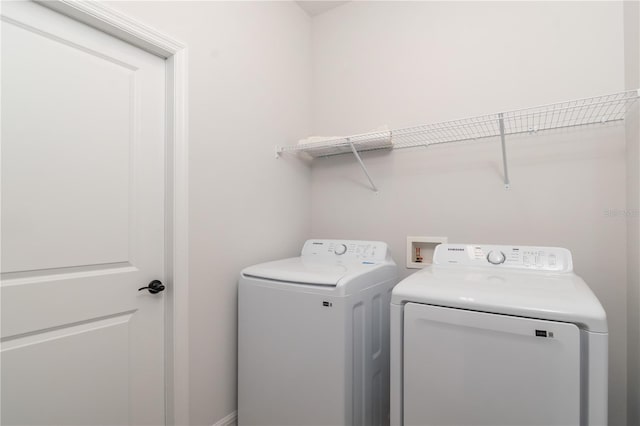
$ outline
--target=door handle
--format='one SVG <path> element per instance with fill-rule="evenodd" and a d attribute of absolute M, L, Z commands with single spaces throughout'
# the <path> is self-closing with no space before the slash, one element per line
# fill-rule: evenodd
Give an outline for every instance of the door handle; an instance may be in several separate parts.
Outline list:
<path fill-rule="evenodd" d="M 141 291 L 146 289 L 152 294 L 156 294 L 165 290 L 165 287 L 160 280 L 153 280 L 145 287 L 139 288 L 138 291 Z"/>

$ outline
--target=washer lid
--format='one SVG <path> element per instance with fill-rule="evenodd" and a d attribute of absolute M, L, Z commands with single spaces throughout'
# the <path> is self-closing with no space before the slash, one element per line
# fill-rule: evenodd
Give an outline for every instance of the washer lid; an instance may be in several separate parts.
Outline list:
<path fill-rule="evenodd" d="M 392 292 L 392 303 L 399 304 L 410 302 L 516 316 L 574 323 L 589 331 L 607 333 L 606 314 L 597 298 L 581 278 L 572 272 L 558 273 L 543 271 L 534 271 L 462 266 L 433 265 L 410 276 L 398 284 Z"/>
<path fill-rule="evenodd" d="M 336 286 L 341 278 L 347 274 L 349 269 L 346 264 L 337 263 L 335 260 L 312 259 L 308 259 L 304 257 L 296 257 L 282 260 L 264 263 L 248 267 L 242 271 L 242 275 L 252 277 L 286 282 L 317 285 Z"/>

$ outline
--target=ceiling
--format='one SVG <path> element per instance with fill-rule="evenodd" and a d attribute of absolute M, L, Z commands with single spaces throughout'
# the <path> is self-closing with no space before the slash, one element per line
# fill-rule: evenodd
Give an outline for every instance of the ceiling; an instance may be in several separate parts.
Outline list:
<path fill-rule="evenodd" d="M 319 1 L 304 0 L 300 1 L 295 1 L 302 9 L 306 11 L 308 15 L 312 17 L 320 14 L 337 7 L 348 2 L 349 1 Z"/>

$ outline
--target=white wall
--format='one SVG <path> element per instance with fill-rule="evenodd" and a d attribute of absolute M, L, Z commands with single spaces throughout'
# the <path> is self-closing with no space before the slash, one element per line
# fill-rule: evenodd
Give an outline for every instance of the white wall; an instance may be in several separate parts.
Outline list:
<path fill-rule="evenodd" d="M 628 324 L 628 425 L 640 425 L 640 228 L 639 223 L 640 201 L 640 106 L 636 105 L 634 110 L 629 114 L 625 124 L 627 151 L 627 250 L 628 297 L 627 302 Z M 625 86 L 629 89 L 640 89 L 640 2 L 625 2 L 624 7 L 625 53 Z"/>
<path fill-rule="evenodd" d="M 245 266 L 274 258 L 294 256 L 309 233 L 309 194 L 310 173 L 307 166 L 296 161 L 274 159 L 274 146 L 292 143 L 301 136 L 309 133 L 311 64 L 309 51 L 310 33 L 309 17 L 293 2 L 113 2 L 111 6 L 187 44 L 189 51 L 190 219 L 190 375 L 190 422 L 195 425 L 211 425 L 236 409 L 236 291 L 239 272 Z"/>
<path fill-rule="evenodd" d="M 604 214 L 609 210 L 621 211 L 626 208 L 624 126 L 559 131 L 552 134 L 508 139 L 512 190 L 503 189 L 499 141 L 363 154 L 363 158 L 381 193 L 370 192 L 364 177 L 352 156 L 315 160 L 312 173 L 312 235 L 316 237 L 378 239 L 390 242 L 396 261 L 404 266 L 406 235 L 447 236 L 449 241 L 563 246 L 573 251 L 576 272 L 585 278 L 602 302 L 608 314 L 610 329 L 610 425 L 626 424 L 626 218 Z M 360 133 L 384 124 L 396 127 L 434 122 L 624 90 L 624 52 L 621 3 L 555 2 L 446 3 L 434 2 L 352 2 L 313 19 L 313 133 L 329 135 Z"/>

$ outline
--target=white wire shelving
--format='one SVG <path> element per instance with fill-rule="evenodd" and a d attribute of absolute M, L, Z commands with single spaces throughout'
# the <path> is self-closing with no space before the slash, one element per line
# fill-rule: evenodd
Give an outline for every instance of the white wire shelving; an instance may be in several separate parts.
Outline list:
<path fill-rule="evenodd" d="M 276 157 L 288 153 L 306 153 L 313 157 L 324 157 L 352 152 L 360 164 L 373 189 L 378 191 L 360 157 L 359 152 L 384 149 L 399 149 L 501 137 L 502 147 L 505 187 L 509 188 L 509 182 L 505 140 L 506 136 L 537 133 L 550 130 L 607 123 L 623 120 L 631 106 L 640 99 L 640 89 L 611 94 L 480 116 L 386 131 L 381 131 L 355 135 L 311 143 L 288 146 L 276 147 Z"/>

